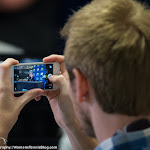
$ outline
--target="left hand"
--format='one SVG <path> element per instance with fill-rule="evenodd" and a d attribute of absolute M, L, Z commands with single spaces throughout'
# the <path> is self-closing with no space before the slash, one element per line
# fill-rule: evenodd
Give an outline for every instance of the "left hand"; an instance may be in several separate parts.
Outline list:
<path fill-rule="evenodd" d="M 7 138 L 8 134 L 16 122 L 18 118 L 18 116 L 23 107 L 31 100 L 35 98 L 40 95 L 43 95 L 43 90 L 39 89 L 34 89 L 27 92 L 21 96 L 19 97 L 14 97 L 14 95 L 12 91 L 12 88 L 11 83 L 9 77 L 9 68 L 13 65 L 15 65 L 19 63 L 17 60 L 10 58 L 9 58 L 0 64 L 0 137 L 2 137 Z"/>

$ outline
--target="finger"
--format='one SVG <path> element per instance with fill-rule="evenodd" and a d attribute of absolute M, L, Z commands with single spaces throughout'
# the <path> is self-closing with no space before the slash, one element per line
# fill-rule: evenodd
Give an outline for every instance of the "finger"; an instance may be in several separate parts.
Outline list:
<path fill-rule="evenodd" d="M 3 61 L 0 65 L 8 68 L 13 65 L 15 65 L 19 63 L 19 61 L 12 58 L 10 58 L 6 59 L 4 62 Z"/>
<path fill-rule="evenodd" d="M 2 86 L 6 85 L 7 87 L 7 83 L 9 82 L 9 73 L 10 69 L 9 71 L 10 66 L 20 63 L 16 60 L 11 58 L 6 59 L 4 62 L 3 61 L 0 65 L 0 79 L 1 85 L 4 85 Z"/>
<path fill-rule="evenodd" d="M 30 90 L 24 94 L 20 97 L 18 99 L 20 100 L 22 108 L 23 107 L 27 104 L 27 103 L 33 99 L 35 99 L 35 98 L 40 96 L 43 95 L 44 95 L 44 91 L 41 89 L 34 89 Z"/>
<path fill-rule="evenodd" d="M 37 101 L 39 101 L 41 98 L 41 96 L 39 96 L 34 99 Z"/>
<path fill-rule="evenodd" d="M 61 90 L 58 90 L 54 91 L 44 91 L 44 96 L 46 96 L 48 100 L 50 100 L 54 98 L 59 95 L 60 91 Z"/>
<path fill-rule="evenodd" d="M 49 78 L 50 82 L 54 83 L 52 84 L 56 84 L 60 87 L 58 88 L 62 88 L 64 86 L 65 80 L 64 76 L 62 75 L 51 75 Z"/>
<path fill-rule="evenodd" d="M 51 55 L 47 57 L 43 58 L 43 62 L 45 63 L 52 62 L 58 62 L 60 65 L 60 69 L 62 74 L 66 72 L 66 70 L 64 62 L 64 56 L 62 55 L 53 55 L 55 54 Z"/>
<path fill-rule="evenodd" d="M 47 63 L 48 62 L 56 62 L 60 63 L 64 62 L 64 56 L 62 55 L 58 55 L 52 54 L 54 55 L 51 55 L 47 57 L 43 58 L 43 62 Z"/>

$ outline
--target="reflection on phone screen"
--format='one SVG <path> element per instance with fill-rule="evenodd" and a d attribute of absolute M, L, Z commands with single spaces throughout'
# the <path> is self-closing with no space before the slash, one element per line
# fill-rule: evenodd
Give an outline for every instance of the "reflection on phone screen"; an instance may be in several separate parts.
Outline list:
<path fill-rule="evenodd" d="M 53 74 L 53 64 L 42 64 L 40 65 L 27 65 L 15 66 L 14 69 L 14 92 L 21 91 L 27 91 L 34 88 L 49 89 L 53 89 L 53 84 L 48 80 L 49 76 Z"/>

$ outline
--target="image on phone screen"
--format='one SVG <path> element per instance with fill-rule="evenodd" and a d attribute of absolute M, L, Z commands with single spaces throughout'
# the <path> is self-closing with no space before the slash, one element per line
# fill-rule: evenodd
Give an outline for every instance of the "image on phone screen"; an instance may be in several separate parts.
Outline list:
<path fill-rule="evenodd" d="M 53 75 L 53 64 L 42 64 L 36 65 L 32 64 L 34 65 L 26 65 L 14 66 L 14 92 L 23 91 L 27 91 L 34 88 L 40 88 L 44 90 L 45 89 L 53 89 L 53 85 L 48 79 L 50 75 Z"/>

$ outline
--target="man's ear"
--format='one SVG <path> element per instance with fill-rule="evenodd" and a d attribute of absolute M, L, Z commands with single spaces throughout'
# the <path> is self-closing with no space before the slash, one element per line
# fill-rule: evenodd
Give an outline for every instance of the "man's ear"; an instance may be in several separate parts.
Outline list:
<path fill-rule="evenodd" d="M 75 82 L 76 86 L 75 84 L 76 88 L 77 98 L 80 103 L 86 101 L 87 100 L 89 87 L 88 86 L 88 80 L 87 79 L 80 70 L 76 69 L 73 69 L 73 71 L 75 78 Z"/>

